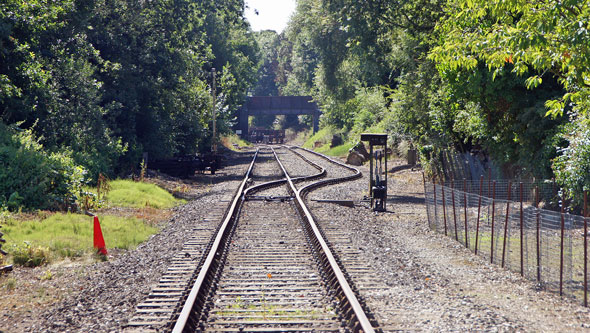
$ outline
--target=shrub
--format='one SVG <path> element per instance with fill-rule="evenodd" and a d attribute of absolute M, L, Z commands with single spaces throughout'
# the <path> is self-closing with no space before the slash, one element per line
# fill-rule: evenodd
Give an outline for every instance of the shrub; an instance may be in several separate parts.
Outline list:
<path fill-rule="evenodd" d="M 24 242 L 23 245 L 13 245 L 9 251 L 12 257 L 14 264 L 27 267 L 37 267 L 46 264 L 50 261 L 49 250 L 46 248 L 38 246 L 33 246 L 28 242 Z"/>
<path fill-rule="evenodd" d="M 567 147 L 560 149 L 560 156 L 554 159 L 553 166 L 557 182 L 563 186 L 566 191 L 566 195 L 571 199 L 573 199 L 575 204 L 581 204 L 583 199 L 583 191 L 590 190 L 590 124 L 586 121 L 578 121 L 567 125 L 563 127 L 562 135 L 568 142 Z"/>
<path fill-rule="evenodd" d="M 69 153 L 49 153 L 43 150 L 42 146 L 33 135 L 32 130 L 19 130 L 0 123 L 0 207 L 6 207 L 13 211 L 21 208 L 28 209 L 54 209 L 59 208 L 64 209 L 74 206 L 85 180 L 86 170 L 75 164 Z"/>

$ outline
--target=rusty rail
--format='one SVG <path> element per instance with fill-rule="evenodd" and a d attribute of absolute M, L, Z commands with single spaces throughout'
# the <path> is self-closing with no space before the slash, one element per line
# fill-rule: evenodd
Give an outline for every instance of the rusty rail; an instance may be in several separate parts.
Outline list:
<path fill-rule="evenodd" d="M 218 232 L 193 286 L 176 322 L 172 330 L 174 332 L 181 332 L 195 330 L 198 323 L 191 321 L 191 315 L 195 310 L 199 313 L 205 301 L 204 297 L 212 281 L 215 269 L 214 268 L 218 267 L 222 258 L 221 252 L 222 244 L 229 236 L 230 224 L 237 214 L 240 204 L 243 199 L 243 193 L 255 163 L 259 150 L 257 149 L 252 161 L 240 186 L 232 202 L 229 210 Z"/>
<path fill-rule="evenodd" d="M 363 308 L 359 302 L 356 296 L 323 236 L 318 226 L 309 210 L 304 203 L 301 193 L 312 188 L 327 184 L 333 182 L 341 182 L 343 178 L 320 181 L 314 184 L 307 185 L 301 189 L 297 190 L 293 182 L 285 168 L 277 156 L 277 160 L 286 177 L 290 187 L 290 191 L 295 195 L 297 208 L 305 218 L 308 226 L 308 235 L 314 239 L 312 243 L 323 258 L 322 262 L 325 264 L 325 268 L 329 273 L 332 278 L 328 278 L 331 282 L 331 287 L 335 289 L 341 305 L 347 307 L 342 310 L 349 327 L 356 331 L 371 332 L 375 331 Z M 354 179 L 361 176 L 360 172 L 356 169 L 348 167 L 350 169 L 356 170 L 356 174 L 344 179 Z M 338 163 L 330 159 L 333 163 Z"/>
<path fill-rule="evenodd" d="M 374 332 L 373 327 L 366 314 L 355 295 L 339 265 L 312 216 L 303 201 L 302 196 L 304 192 L 316 187 L 355 178 L 362 176 L 358 170 L 352 177 L 345 177 L 341 179 L 330 179 L 316 182 L 298 190 L 294 187 L 294 182 L 304 180 L 310 180 L 326 176 L 325 169 L 304 158 L 309 163 L 318 169 L 318 173 L 310 176 L 291 178 L 286 171 L 273 149 L 273 153 L 287 179 L 268 182 L 247 189 L 248 181 L 258 154 L 258 149 L 245 177 L 241 184 L 217 233 L 214 241 L 200 270 L 183 307 L 172 328 L 172 332 L 183 332 L 199 330 L 199 319 L 192 314 L 201 313 L 206 303 L 208 288 L 213 287 L 215 273 L 222 264 L 224 256 L 224 245 L 231 237 L 231 232 L 235 225 L 234 221 L 239 214 L 243 201 L 248 199 L 247 194 L 266 187 L 276 186 L 286 182 L 289 184 L 290 190 L 295 200 L 295 204 L 306 225 L 306 231 L 321 260 L 325 264 L 324 271 L 331 277 L 327 280 L 335 292 L 336 296 L 340 301 L 340 309 L 347 326 L 354 331 Z"/>

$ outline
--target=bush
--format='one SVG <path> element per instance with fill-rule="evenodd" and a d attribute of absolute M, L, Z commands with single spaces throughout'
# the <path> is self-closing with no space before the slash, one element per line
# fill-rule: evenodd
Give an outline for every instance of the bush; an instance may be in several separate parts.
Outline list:
<path fill-rule="evenodd" d="M 40 246 L 33 246 L 28 242 L 24 242 L 23 245 L 13 245 L 9 251 L 12 257 L 14 264 L 27 267 L 37 267 L 49 263 L 50 259 L 48 249 Z"/>
<path fill-rule="evenodd" d="M 49 153 L 43 150 L 42 146 L 33 135 L 32 130 L 17 130 L 0 123 L 0 207 L 6 207 L 11 210 L 26 209 L 64 209 L 74 206 L 85 179 L 86 169 L 75 164 L 72 158 L 66 153 Z"/>
<path fill-rule="evenodd" d="M 557 182 L 565 188 L 567 197 L 573 199 L 575 204 L 581 204 L 583 200 L 583 191 L 590 190 L 590 124 L 586 121 L 578 121 L 564 126 L 562 133 L 563 137 L 568 141 L 567 147 L 560 149 L 560 156 L 554 159 L 553 166 Z"/>
<path fill-rule="evenodd" d="M 387 104 L 383 95 L 383 91 L 377 88 L 371 89 L 361 89 L 357 90 L 355 98 L 355 104 L 358 108 L 354 117 L 354 124 L 351 131 L 351 137 L 356 138 L 360 138 L 360 134 L 366 131 L 369 132 L 384 132 L 384 128 L 377 125 L 383 120 L 384 115 L 387 110 Z"/>

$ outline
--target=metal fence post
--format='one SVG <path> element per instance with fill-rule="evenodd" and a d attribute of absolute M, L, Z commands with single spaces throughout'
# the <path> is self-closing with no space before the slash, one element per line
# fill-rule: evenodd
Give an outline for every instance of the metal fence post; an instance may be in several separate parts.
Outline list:
<path fill-rule="evenodd" d="M 562 193 L 561 202 L 561 232 L 560 253 L 560 265 L 559 292 L 560 296 L 563 295 L 563 267 L 564 261 L 564 235 L 565 223 L 564 208 L 565 204 L 563 195 Z"/>
<path fill-rule="evenodd" d="M 539 208 L 539 188 L 540 187 L 536 186 L 535 191 L 535 200 L 536 222 L 536 245 L 537 267 L 537 280 L 540 284 L 541 280 L 541 262 L 540 257 L 541 259 L 540 248 L 540 212 L 538 206 Z"/>
<path fill-rule="evenodd" d="M 468 215 L 467 212 L 467 201 L 466 184 L 466 180 L 464 177 L 463 181 L 464 181 L 463 187 L 464 195 L 464 208 L 465 228 L 465 247 L 468 248 L 469 248 L 468 243 L 468 223 L 467 219 Z"/>
<path fill-rule="evenodd" d="M 489 168 L 488 171 L 488 189 L 487 196 L 490 197 L 491 189 L 491 168 Z"/>
<path fill-rule="evenodd" d="M 482 200 L 482 189 L 484 176 L 482 175 L 481 174 L 480 180 L 480 184 L 478 198 L 478 209 L 476 227 L 476 231 L 475 250 L 475 254 L 477 254 L 478 250 L 479 227 L 480 221 L 481 206 Z"/>
<path fill-rule="evenodd" d="M 438 230 L 438 223 L 437 212 L 437 208 L 438 202 L 436 196 L 437 189 L 436 188 L 436 182 L 437 181 L 433 180 L 433 184 L 434 196 L 433 195 L 434 201 L 434 220 L 435 230 L 439 231 Z"/>
<path fill-rule="evenodd" d="M 444 185 L 444 181 L 442 182 L 441 191 L 442 196 L 443 212 L 444 230 L 445 236 L 447 236 L 448 232 L 447 233 L 447 229 L 446 210 L 446 206 L 444 190 L 445 186 Z"/>
<path fill-rule="evenodd" d="M 587 267 L 587 235 L 588 231 L 587 228 L 588 206 L 587 200 L 588 198 L 588 191 L 585 191 L 584 194 L 584 250 L 584 302 L 584 306 L 586 307 L 588 306 L 587 297 L 588 290 L 587 285 L 587 278 L 588 274 Z"/>
<path fill-rule="evenodd" d="M 506 249 L 507 233 L 509 216 L 509 212 L 511 196 L 511 183 L 509 180 L 508 184 L 507 195 L 506 216 L 505 215 L 504 234 L 503 243 L 502 258 L 501 267 L 504 268 L 505 264 L 505 255 Z"/>
<path fill-rule="evenodd" d="M 519 182 L 520 188 L 520 264 L 521 276 L 524 276 L 524 245 L 523 247 L 524 241 L 524 228 L 523 224 L 524 220 L 523 211 L 523 182 Z"/>
<path fill-rule="evenodd" d="M 427 216 L 429 227 L 431 230 L 432 228 L 432 220 L 430 215 L 429 204 L 428 197 L 427 199 L 428 194 L 427 189 L 425 176 L 423 171 L 422 173 L 423 179 L 424 196 L 426 208 Z M 387 169 L 385 169 L 386 171 L 387 173 Z"/>
<path fill-rule="evenodd" d="M 490 255 L 491 259 L 490 259 L 492 264 L 493 263 L 494 249 L 494 229 L 495 223 L 494 222 L 495 215 L 495 193 L 496 181 L 493 181 L 492 198 L 492 214 L 491 233 L 491 250 Z"/>
<path fill-rule="evenodd" d="M 455 194 L 454 181 L 455 180 L 451 179 L 451 187 L 452 193 L 451 191 L 452 199 L 453 215 L 455 234 L 455 238 L 457 242 L 458 240 L 458 235 L 457 224 L 456 215 Z"/>

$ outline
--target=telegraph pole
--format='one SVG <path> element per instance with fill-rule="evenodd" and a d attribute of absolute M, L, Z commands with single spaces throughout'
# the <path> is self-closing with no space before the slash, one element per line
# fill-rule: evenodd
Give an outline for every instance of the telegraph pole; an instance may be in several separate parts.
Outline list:
<path fill-rule="evenodd" d="M 217 150 L 216 135 L 216 74 L 216 69 L 212 67 L 211 71 L 212 77 L 212 93 L 213 99 L 212 116 L 213 120 L 212 129 L 212 146 L 211 148 L 213 153 L 216 154 Z"/>

